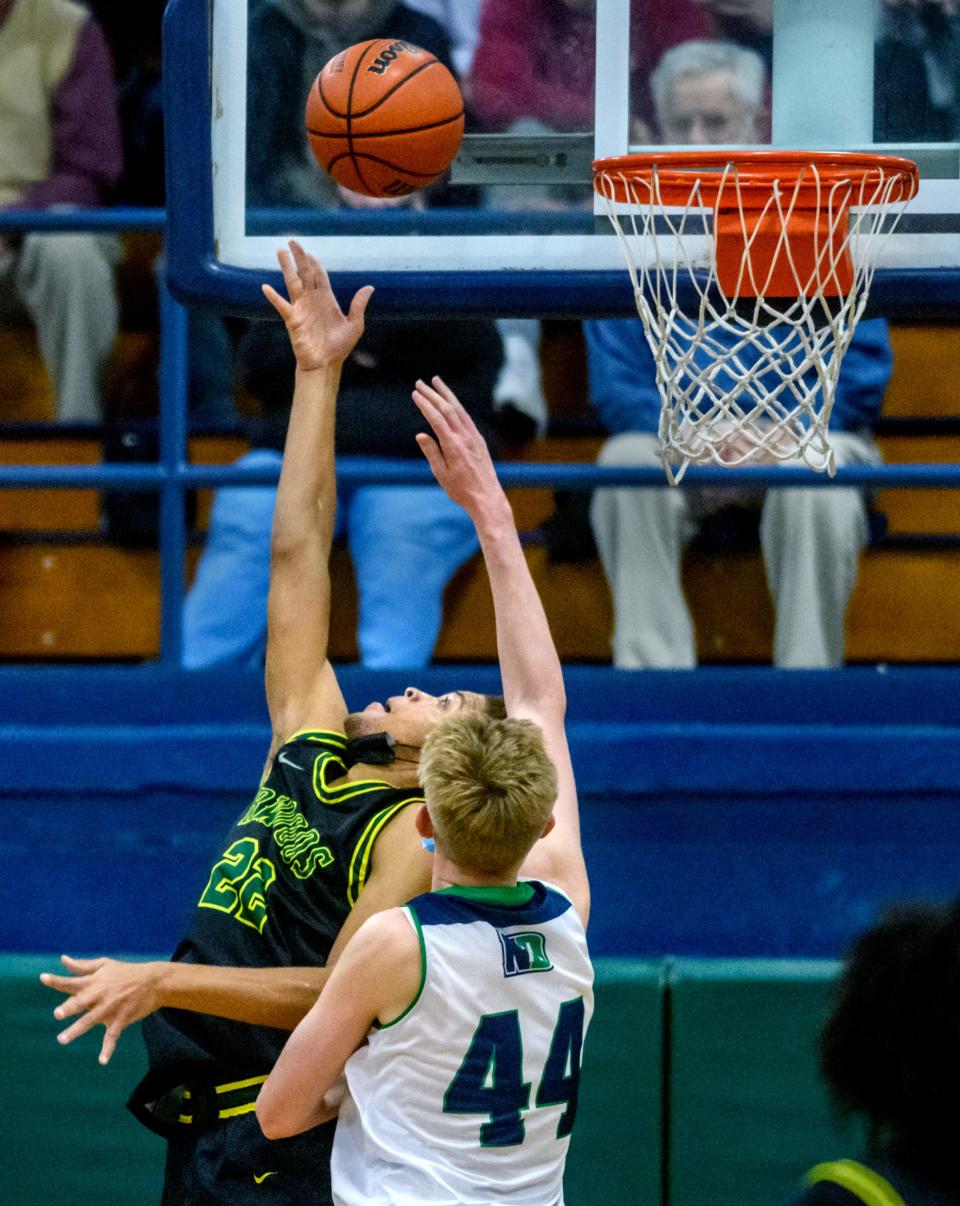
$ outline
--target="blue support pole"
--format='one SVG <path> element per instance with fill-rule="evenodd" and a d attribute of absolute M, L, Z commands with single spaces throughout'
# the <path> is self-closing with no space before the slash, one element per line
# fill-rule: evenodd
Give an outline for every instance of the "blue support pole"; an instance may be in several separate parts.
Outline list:
<path fill-rule="evenodd" d="M 677 488 L 683 490 L 705 487 L 780 488 L 960 489 L 960 463 L 923 462 L 844 466 L 832 478 L 802 466 L 726 468 L 715 466 L 697 466 L 690 468 Z M 168 474 L 162 465 L 0 465 L 0 489 L 40 488 L 45 489 L 99 489 L 149 490 L 161 488 Z M 664 473 L 659 467 L 600 466 L 589 463 L 557 462 L 500 462 L 495 463 L 498 476 L 504 487 L 586 489 L 623 486 L 668 488 Z M 435 481 L 425 460 L 346 456 L 337 460 L 337 480 L 347 485 L 428 485 Z M 280 472 L 276 468 L 249 468 L 218 464 L 181 464 L 176 471 L 176 479 L 184 489 L 213 488 L 225 485 L 276 485 Z"/>
<path fill-rule="evenodd" d="M 134 231 L 150 231 L 163 233 L 166 223 L 166 211 L 158 207 L 103 207 L 91 209 L 41 210 L 13 208 L 0 211 L 0 231 L 41 231 L 50 232 L 95 231 L 99 230 L 111 232 Z"/>
<path fill-rule="evenodd" d="M 188 313 L 175 299 L 163 281 L 160 288 L 160 468 L 161 472 L 159 529 L 161 614 L 160 629 L 160 663 L 171 667 L 180 665 L 182 652 L 182 621 L 186 552 L 185 508 L 188 386 Z"/>

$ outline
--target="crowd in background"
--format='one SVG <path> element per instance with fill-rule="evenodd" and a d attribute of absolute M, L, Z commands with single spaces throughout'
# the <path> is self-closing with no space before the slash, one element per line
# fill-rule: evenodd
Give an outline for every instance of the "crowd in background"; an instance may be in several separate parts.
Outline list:
<path fill-rule="evenodd" d="M 330 208 L 370 204 L 334 185 L 313 160 L 303 133 L 301 96 L 328 59 L 344 46 L 371 37 L 401 38 L 429 49 L 456 73 L 465 92 L 468 132 L 590 131 L 594 118 L 595 0 L 249 0 L 248 204 Z M 0 208 L 164 204 L 161 0 L 134 6 L 115 0 L 0 0 Z M 413 410 L 389 403 L 416 375 L 442 370 L 493 443 L 543 435 L 551 420 L 541 381 L 540 325 L 533 320 L 439 322 L 377 318 L 374 306 L 367 334 L 345 372 L 337 435 L 339 449 L 358 455 L 417 455 Z M 774 0 L 632 0 L 630 55 L 632 138 L 676 144 L 768 143 Z M 0 234 L 0 321 L 32 321 L 53 386 L 60 421 L 106 424 L 105 449 L 137 445 L 125 426 L 156 410 L 155 361 L 107 376 L 117 331 L 125 319 L 116 284 L 122 244 L 110 234 Z M 370 666 L 416 666 L 429 662 L 442 618 L 443 591 L 457 569 L 477 551 L 468 523 L 432 488 L 365 488 L 341 496 L 341 530 L 367 572 L 358 585 L 360 658 Z M 694 665 L 694 638 L 679 579 L 682 549 L 719 506 L 703 492 L 600 490 L 579 519 L 596 543 L 615 603 L 614 664 L 626 668 Z M 755 517 L 777 614 L 774 661 L 789 666 L 835 666 L 843 661 L 843 618 L 868 532 L 866 503 L 858 491 L 795 491 L 735 499 L 735 510 Z M 272 489 L 227 489 L 215 501 L 207 547 L 185 610 L 185 663 L 197 667 L 262 657 Z M 243 430 L 252 444 L 244 463 L 276 465 L 281 451 L 293 369 L 277 326 L 231 320 L 199 308 L 190 313 L 190 414 L 192 425 Z M 960 124 L 960 15 L 952 0 L 882 0 L 877 31 L 876 138 L 883 140 L 955 140 Z M 599 458 L 606 464 L 653 464 L 658 404 L 654 365 L 636 321 L 586 323 L 591 408 L 608 438 Z M 844 368 L 834 426 L 841 463 L 880 459 L 871 435 L 892 365 L 886 326 L 879 320 L 861 325 Z M 402 205 L 543 208 L 589 205 L 591 188 L 472 189 L 441 183 Z M 164 266 L 159 256 L 138 279 L 138 296 L 154 292 Z M 243 417 L 235 405 L 239 385 L 256 412 Z"/>

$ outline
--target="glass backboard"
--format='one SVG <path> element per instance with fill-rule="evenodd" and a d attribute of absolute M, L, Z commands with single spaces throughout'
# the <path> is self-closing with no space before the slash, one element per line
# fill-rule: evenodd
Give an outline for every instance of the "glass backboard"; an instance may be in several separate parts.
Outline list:
<path fill-rule="evenodd" d="M 886 0 L 407 0 L 391 5 L 383 0 L 171 0 L 165 20 L 164 73 L 166 94 L 170 281 L 179 297 L 239 311 L 262 309 L 261 281 L 275 278 L 275 249 L 286 237 L 298 237 L 325 264 L 343 293 L 372 281 L 382 311 L 561 315 L 632 314 L 633 298 L 616 240 L 591 183 L 592 160 L 650 148 L 708 146 L 872 150 L 904 155 L 920 163 L 922 187 L 882 252 L 872 301 L 875 312 L 955 312 L 960 306 L 960 18 L 944 0 L 907 4 Z M 400 205 L 373 209 L 339 192 L 308 151 L 303 118 L 306 90 L 328 57 L 351 42 L 376 35 L 419 40 L 457 71 L 467 102 L 466 136 L 448 178 Z"/>

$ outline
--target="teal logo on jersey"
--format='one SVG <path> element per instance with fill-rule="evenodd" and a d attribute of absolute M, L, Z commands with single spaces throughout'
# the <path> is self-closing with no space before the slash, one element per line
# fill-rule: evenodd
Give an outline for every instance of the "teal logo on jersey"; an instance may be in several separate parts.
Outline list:
<path fill-rule="evenodd" d="M 553 966 L 547 954 L 544 934 L 537 932 L 514 933 L 510 934 L 498 930 L 503 953 L 504 975 L 508 977 L 534 972 L 542 972 L 552 970 Z"/>

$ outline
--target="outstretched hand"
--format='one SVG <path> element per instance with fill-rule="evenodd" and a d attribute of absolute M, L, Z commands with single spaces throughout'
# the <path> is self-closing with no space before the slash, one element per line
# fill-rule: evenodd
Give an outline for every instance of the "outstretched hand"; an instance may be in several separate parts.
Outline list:
<path fill-rule="evenodd" d="M 122 1031 L 129 1025 L 144 1018 L 159 1007 L 158 972 L 161 965 L 153 963 L 127 963 L 107 958 L 81 960 L 63 954 L 61 960 L 70 975 L 41 974 L 40 979 L 47 986 L 67 995 L 68 999 L 54 1010 L 54 1017 L 58 1020 L 79 1016 L 75 1022 L 57 1036 L 58 1043 L 68 1044 L 98 1024 L 106 1028 L 98 1061 L 102 1065 L 107 1064 L 113 1054 Z"/>
<path fill-rule="evenodd" d="M 473 519 L 482 505 L 498 497 L 504 497 L 485 441 L 469 415 L 450 388 L 438 377 L 433 377 L 431 386 L 419 379 L 411 397 L 433 430 L 433 437 L 425 433 L 417 434 L 416 440 L 438 482 L 451 499 L 461 505 Z"/>
<path fill-rule="evenodd" d="M 277 254 L 289 298 L 285 299 L 267 283 L 261 289 L 285 323 L 298 366 L 303 371 L 333 367 L 343 363 L 363 334 L 366 307 L 374 290 L 372 286 L 365 286 L 354 296 L 347 314 L 343 314 L 331 288 L 327 274 L 317 260 L 306 252 L 298 242 L 291 239 L 288 250 L 279 250 Z"/>

